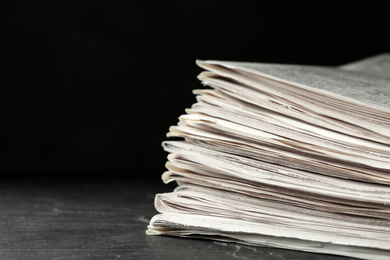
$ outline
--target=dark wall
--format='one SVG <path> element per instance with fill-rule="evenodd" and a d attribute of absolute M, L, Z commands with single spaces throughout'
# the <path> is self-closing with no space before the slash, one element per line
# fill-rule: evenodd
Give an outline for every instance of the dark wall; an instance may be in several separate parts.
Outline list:
<path fill-rule="evenodd" d="M 59 176 L 81 174 L 117 174 L 123 177 L 133 176 L 139 179 L 149 179 L 159 181 L 159 175 L 164 169 L 166 154 L 160 146 L 170 125 L 175 124 L 179 115 L 195 101 L 190 90 L 201 87 L 195 76 L 201 71 L 194 64 L 195 59 L 212 59 L 311 64 L 336 65 L 390 50 L 388 36 L 388 18 L 384 6 L 375 6 L 366 1 L 346 6 L 332 5 L 314 2 L 308 6 L 299 6 L 273 1 L 254 1 L 250 4 L 244 1 L 149 1 L 65 1 L 31 2 L 14 1 L 1 11 L 5 22 L 1 24 L 3 62 L 1 126 L 1 173 L 10 175 L 43 174 Z"/>

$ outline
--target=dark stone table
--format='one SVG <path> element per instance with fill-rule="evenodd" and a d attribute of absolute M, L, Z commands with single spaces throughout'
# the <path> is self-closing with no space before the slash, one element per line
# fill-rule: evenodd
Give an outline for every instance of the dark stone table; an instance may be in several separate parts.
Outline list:
<path fill-rule="evenodd" d="M 149 236 L 145 234 L 146 227 L 150 219 L 156 212 L 153 205 L 154 196 L 156 192 L 172 191 L 174 185 L 166 185 L 157 183 L 137 182 L 117 179 L 92 181 L 87 180 L 75 181 L 57 179 L 53 180 L 27 178 L 22 180 L 12 179 L 0 180 L 0 259 L 149 259 L 280 259 L 312 259 L 320 260 L 351 259 L 335 256 L 306 253 L 280 249 L 256 247 L 203 240 L 156 236 Z"/>

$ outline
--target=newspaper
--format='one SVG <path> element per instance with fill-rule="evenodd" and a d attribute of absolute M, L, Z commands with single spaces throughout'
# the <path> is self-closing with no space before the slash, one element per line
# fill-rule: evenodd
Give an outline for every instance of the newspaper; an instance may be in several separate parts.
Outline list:
<path fill-rule="evenodd" d="M 176 181 L 179 186 L 174 192 L 156 195 L 155 205 L 160 214 L 155 216 L 148 227 L 147 234 L 197 237 L 314 252 L 349 256 L 367 259 L 389 259 L 390 253 L 390 54 L 384 54 L 338 67 L 329 67 L 216 61 L 197 61 L 198 65 L 208 70 L 199 74 L 199 78 L 208 88 L 193 91 L 197 96 L 197 102 L 181 116 L 178 125 L 171 127 L 167 137 L 182 137 L 180 141 L 167 141 L 163 143 L 164 149 L 169 153 L 166 172 L 161 176 L 164 182 Z"/>

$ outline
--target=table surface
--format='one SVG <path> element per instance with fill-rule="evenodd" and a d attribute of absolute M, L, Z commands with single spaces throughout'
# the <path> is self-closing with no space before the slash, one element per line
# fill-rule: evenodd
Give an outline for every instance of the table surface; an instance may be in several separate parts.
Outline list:
<path fill-rule="evenodd" d="M 57 179 L 36 181 L 4 180 L 0 181 L 0 259 L 225 259 L 302 259 L 331 260 L 352 259 L 337 256 L 314 254 L 280 249 L 259 247 L 195 239 L 160 236 L 149 236 L 145 234 L 146 227 L 151 217 L 156 214 L 153 204 L 154 196 L 157 192 L 171 191 L 174 186 L 155 183 L 125 181 L 121 180 L 99 181 L 61 181 Z"/>

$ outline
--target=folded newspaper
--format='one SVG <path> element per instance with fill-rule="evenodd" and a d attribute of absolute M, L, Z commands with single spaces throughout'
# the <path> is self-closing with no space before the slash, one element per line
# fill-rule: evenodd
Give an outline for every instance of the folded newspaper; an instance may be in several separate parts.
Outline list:
<path fill-rule="evenodd" d="M 341 255 L 365 259 L 390 259 L 390 54 L 383 54 L 337 67 L 214 61 L 196 61 L 204 70 L 198 77 L 207 87 L 194 91 L 198 101 L 181 116 L 178 125 L 170 128 L 168 137 L 177 137 L 163 143 L 163 147 L 169 154 L 166 166 L 167 170 L 162 176 L 163 182 L 177 181 L 178 187 L 171 193 L 156 194 L 155 207 L 160 213 L 152 218 L 146 234 L 203 238 L 329 254 Z"/>

